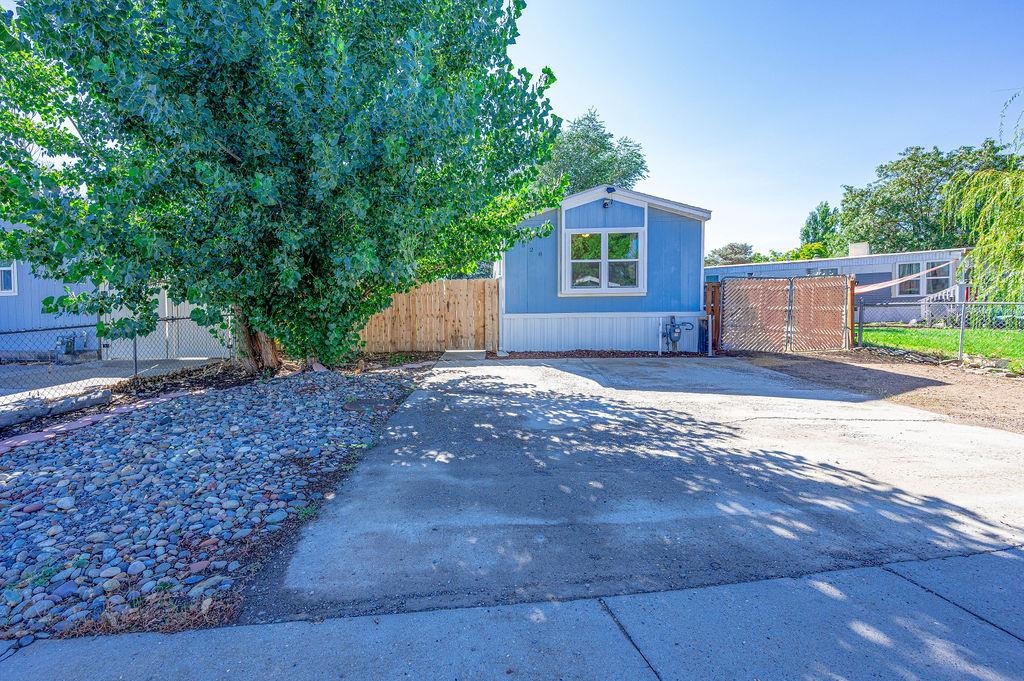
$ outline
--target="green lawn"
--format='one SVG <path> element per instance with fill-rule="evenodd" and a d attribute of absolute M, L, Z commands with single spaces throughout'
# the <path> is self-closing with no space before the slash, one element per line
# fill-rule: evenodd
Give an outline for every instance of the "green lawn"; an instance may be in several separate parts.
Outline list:
<path fill-rule="evenodd" d="M 953 358 L 958 355 L 959 329 L 954 328 L 898 327 L 870 327 L 866 326 L 863 331 L 863 341 L 865 345 L 891 347 L 937 355 L 947 358 Z M 986 329 L 965 329 L 965 354 L 976 355 L 1010 360 L 1010 367 L 1013 371 L 1024 372 L 1024 331 L 1016 330 Z"/>

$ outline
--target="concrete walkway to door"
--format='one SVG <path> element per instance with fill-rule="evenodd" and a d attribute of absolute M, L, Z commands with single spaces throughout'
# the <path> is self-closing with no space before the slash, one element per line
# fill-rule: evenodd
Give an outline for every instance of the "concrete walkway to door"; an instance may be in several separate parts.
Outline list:
<path fill-rule="evenodd" d="M 801 382 L 736 359 L 667 359 L 447 362 L 394 415 L 387 434 L 306 531 L 290 558 L 266 570 L 270 588 L 247 599 L 246 626 L 168 636 L 144 635 L 35 644 L 0 665 L 0 676 L 9 680 L 56 673 L 63 678 L 168 678 L 394 678 L 407 674 L 422 678 L 835 678 L 839 677 L 1024 678 L 1024 436 L 949 423 L 943 417 Z"/>

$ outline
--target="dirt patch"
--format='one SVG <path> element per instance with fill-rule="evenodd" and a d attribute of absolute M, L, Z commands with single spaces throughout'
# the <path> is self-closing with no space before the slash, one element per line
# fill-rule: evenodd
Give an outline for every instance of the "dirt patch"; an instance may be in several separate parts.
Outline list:
<path fill-rule="evenodd" d="M 405 351 L 390 353 L 362 353 L 354 362 L 337 368 L 344 370 L 371 370 L 390 367 L 398 367 L 409 364 L 416 364 L 424 362 L 436 362 L 441 356 L 443 352 L 431 352 Z"/>
<path fill-rule="evenodd" d="M 976 372 L 953 365 L 913 363 L 868 352 L 843 352 L 793 355 L 785 354 L 748 354 L 742 356 L 753 364 L 816 383 L 942 414 L 962 423 L 999 429 L 1024 434 L 1024 379 Z"/>

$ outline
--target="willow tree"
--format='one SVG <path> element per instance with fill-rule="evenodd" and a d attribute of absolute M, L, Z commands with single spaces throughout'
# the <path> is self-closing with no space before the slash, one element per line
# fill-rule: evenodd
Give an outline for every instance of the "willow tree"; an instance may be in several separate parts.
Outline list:
<path fill-rule="evenodd" d="M 944 220 L 949 225 L 964 225 L 970 230 L 974 247 L 970 254 L 972 288 L 978 297 L 995 301 L 1024 301 L 1024 154 L 1024 111 L 1020 111 L 1015 119 L 1010 115 L 1015 106 L 1019 108 L 1024 90 L 1020 90 L 1007 100 L 1003 110 L 1003 120 L 1013 122 L 1012 139 L 1007 146 L 1016 152 L 1008 155 L 1006 163 L 998 167 L 959 172 L 944 190 Z"/>
<path fill-rule="evenodd" d="M 1015 156 L 1010 166 L 999 170 L 985 170 L 957 175 L 946 190 L 946 214 L 949 219 L 972 227 L 975 245 L 970 254 L 972 288 L 978 298 L 999 301 L 1024 301 L 1024 159 Z"/>
<path fill-rule="evenodd" d="M 494 258 L 515 242 L 535 236 L 516 227 L 522 218 L 558 200 L 560 187 L 538 187 L 536 165 L 547 157 L 559 124 L 544 93 L 554 78 L 546 68 L 538 79 L 513 65 L 507 55 L 524 2 L 497 0 L 315 0 L 25 0 L 5 23 L 0 158 L 7 180 L 0 196 L 0 217 L 25 226 L 4 237 L 6 252 L 31 262 L 40 274 L 73 282 L 92 279 L 98 290 L 51 301 L 54 309 L 128 313 L 103 334 L 145 333 L 156 324 L 154 295 L 160 287 L 199 306 L 193 318 L 210 325 L 232 311 L 257 358 L 270 367 L 277 362 L 273 338 L 289 353 L 335 361 L 350 353 L 367 318 L 387 305 L 391 294 Z"/>

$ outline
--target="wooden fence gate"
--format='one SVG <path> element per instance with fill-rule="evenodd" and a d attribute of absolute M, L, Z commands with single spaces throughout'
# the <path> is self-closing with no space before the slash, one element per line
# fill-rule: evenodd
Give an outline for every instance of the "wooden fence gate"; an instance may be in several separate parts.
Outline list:
<path fill-rule="evenodd" d="M 373 316 L 361 334 L 367 352 L 478 350 L 496 351 L 498 347 L 499 321 L 498 284 L 497 279 L 469 279 L 465 280 L 439 280 L 419 287 L 407 293 L 394 295 L 389 308 Z"/>
<path fill-rule="evenodd" d="M 723 351 L 738 350 L 773 352 L 798 352 L 845 349 L 851 347 L 853 279 L 846 276 L 813 276 L 789 278 L 727 278 L 720 285 L 716 317 L 722 319 L 717 344 Z"/>

